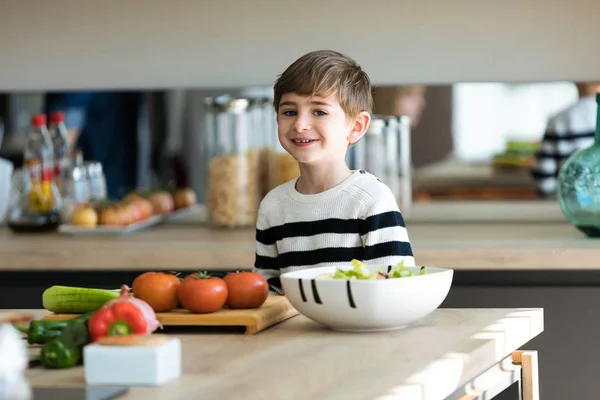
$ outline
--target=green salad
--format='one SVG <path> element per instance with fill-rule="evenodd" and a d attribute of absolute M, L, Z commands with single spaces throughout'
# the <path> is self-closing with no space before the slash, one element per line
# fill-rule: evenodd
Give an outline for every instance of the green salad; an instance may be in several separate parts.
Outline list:
<path fill-rule="evenodd" d="M 378 266 L 374 272 L 371 272 L 361 261 L 354 259 L 351 262 L 353 268 L 349 270 L 343 270 L 338 267 L 334 273 L 326 273 L 318 275 L 316 278 L 323 279 L 354 280 L 365 280 L 388 279 L 409 277 L 417 275 L 424 275 L 427 273 L 425 267 L 421 267 L 418 273 L 404 267 L 404 259 L 387 272 L 382 272 Z M 385 268 L 386 271 L 389 268 Z"/>

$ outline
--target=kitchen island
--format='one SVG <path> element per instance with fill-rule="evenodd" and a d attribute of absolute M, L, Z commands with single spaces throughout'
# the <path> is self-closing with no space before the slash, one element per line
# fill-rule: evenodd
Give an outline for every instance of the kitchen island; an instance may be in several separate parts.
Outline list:
<path fill-rule="evenodd" d="M 505 204 L 494 218 L 493 210 L 480 205 L 473 207 L 439 207 L 434 211 L 422 209 L 407 220 L 410 237 L 418 264 L 453 268 L 455 272 L 452 288 L 442 308 L 515 308 L 528 307 L 544 309 L 546 332 L 532 341 L 532 347 L 540 351 L 540 373 L 542 398 L 550 400 L 570 398 L 575 392 L 582 398 L 595 398 L 600 391 L 600 380 L 596 379 L 596 360 L 600 358 L 596 332 L 600 331 L 600 273 L 600 240 L 587 238 L 561 219 L 555 208 L 531 215 L 538 205 L 511 207 Z M 198 223 L 162 225 L 136 235 L 121 238 L 99 237 L 70 237 L 57 234 L 25 236 L 15 235 L 0 227 L 0 308 L 42 308 L 41 294 L 45 288 L 55 284 L 115 288 L 124 283 L 131 283 L 136 276 L 145 270 L 196 270 L 225 271 L 250 269 L 254 259 L 254 233 L 253 229 L 231 230 L 211 230 Z M 563 363 L 576 359 L 566 371 Z"/>
<path fill-rule="evenodd" d="M 301 316 L 294 317 L 255 335 L 196 333 L 176 334 L 182 341 L 182 377 L 157 388 L 131 388 L 122 399 L 241 399 L 397 399 L 434 400 L 468 398 L 466 393 L 477 393 L 490 398 L 521 378 L 520 368 L 512 364 L 511 353 L 524 346 L 529 350 L 528 342 L 544 330 L 543 309 L 486 309 L 480 310 L 440 309 L 404 329 L 389 332 L 356 334 L 331 331 Z M 64 370 L 46 370 L 36 366 L 27 372 L 32 387 L 81 387 L 85 385 L 83 367 Z M 45 312 L 36 310 L 37 317 Z"/>

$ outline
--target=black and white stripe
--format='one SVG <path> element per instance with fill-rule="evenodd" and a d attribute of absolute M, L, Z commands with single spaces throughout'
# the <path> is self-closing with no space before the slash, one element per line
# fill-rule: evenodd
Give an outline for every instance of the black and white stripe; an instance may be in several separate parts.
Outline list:
<path fill-rule="evenodd" d="M 352 285 L 350 280 L 346 280 L 346 292 L 349 308 L 357 308 L 352 291 Z M 319 295 L 316 283 L 316 279 L 311 279 L 311 290 L 315 304 L 323 304 Z M 304 288 L 303 280 L 298 278 L 299 292 L 300 290 L 301 300 L 305 303 L 309 301 Z"/>
<path fill-rule="evenodd" d="M 256 256 L 255 269 L 267 279 L 274 290 L 280 292 L 279 275 L 285 272 L 308 268 L 338 265 L 347 265 L 353 258 L 382 265 L 395 264 L 401 260 L 407 265 L 414 265 L 414 259 L 405 224 L 391 191 L 372 175 L 356 173 L 343 184 L 327 192 L 322 196 L 302 196 L 297 193 L 290 195 L 294 181 L 277 188 L 267 196 L 261 205 L 256 234 Z"/>
<path fill-rule="evenodd" d="M 594 97 L 587 97 L 579 100 L 576 104 L 552 118 L 549 122 L 541 144 L 540 150 L 536 155 L 536 164 L 532 171 L 532 176 L 536 181 L 539 194 L 544 197 L 555 194 L 557 187 L 557 179 L 561 168 L 565 161 L 575 152 L 593 145 L 596 126 L 596 105 Z"/>

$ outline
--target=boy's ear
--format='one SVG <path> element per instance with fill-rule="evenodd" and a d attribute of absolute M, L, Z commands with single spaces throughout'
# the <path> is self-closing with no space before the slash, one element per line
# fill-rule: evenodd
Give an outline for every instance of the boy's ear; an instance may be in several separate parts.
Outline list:
<path fill-rule="evenodd" d="M 348 142 L 352 144 L 358 141 L 365 133 L 369 125 L 371 118 L 370 113 L 363 111 L 355 118 L 350 133 L 347 138 Z"/>

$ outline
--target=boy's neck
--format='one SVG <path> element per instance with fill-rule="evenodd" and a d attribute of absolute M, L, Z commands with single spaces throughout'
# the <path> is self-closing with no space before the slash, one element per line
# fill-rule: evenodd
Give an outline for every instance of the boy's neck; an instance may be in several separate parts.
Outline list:
<path fill-rule="evenodd" d="M 352 173 L 345 161 L 334 161 L 336 162 L 315 165 L 305 164 L 300 164 L 300 176 L 297 181 L 296 186 L 296 190 L 302 194 L 315 194 L 323 192 L 332 188 L 338 185 L 348 178 Z"/>

